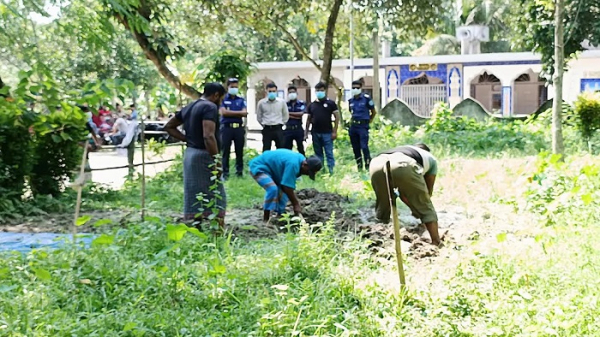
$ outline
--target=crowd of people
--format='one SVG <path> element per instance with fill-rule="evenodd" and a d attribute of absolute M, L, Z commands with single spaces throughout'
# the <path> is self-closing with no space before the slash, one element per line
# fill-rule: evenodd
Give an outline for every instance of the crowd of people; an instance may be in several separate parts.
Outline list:
<path fill-rule="evenodd" d="M 99 137 L 100 144 L 120 145 L 125 138 L 131 121 L 136 120 L 138 114 L 135 103 L 130 105 L 127 112 L 123 111 L 122 105 L 117 103 L 113 112 L 106 106 L 100 106 L 97 114 L 93 114 L 87 106 L 83 106 L 82 108 L 88 115 L 88 122 L 96 136 Z"/>
<path fill-rule="evenodd" d="M 327 83 L 318 83 L 315 87 L 316 100 L 308 104 L 298 99 L 297 87 L 288 86 L 288 101 L 278 97 L 278 86 L 270 82 L 266 87 L 266 96 L 257 103 L 256 116 L 258 122 L 262 127 L 262 154 L 249 161 L 250 174 L 265 191 L 263 207 L 263 221 L 269 222 L 273 213 L 284 214 L 290 201 L 295 215 L 301 215 L 302 209 L 295 192 L 297 178 L 307 174 L 313 181 L 326 162 L 329 174 L 334 174 L 335 162 L 333 149 L 340 123 L 340 113 L 336 102 L 328 98 L 326 93 Z M 223 180 L 229 178 L 231 148 L 233 144 L 236 156 L 235 168 L 237 177 L 243 176 L 245 135 L 244 120 L 248 115 L 246 101 L 239 93 L 239 80 L 231 77 L 227 82 L 227 89 L 219 83 L 206 83 L 202 97 L 177 112 L 164 128 L 171 136 L 187 144 L 184 159 L 183 177 L 184 183 L 184 219 L 197 221 L 215 216 L 221 227 L 225 225 L 226 195 Z M 376 218 L 383 222 L 389 222 L 390 214 L 389 205 L 390 191 L 384 170 L 387 162 L 391 163 L 392 188 L 398 191 L 400 198 L 425 225 L 435 245 L 440 243 L 437 226 L 437 214 L 431 201 L 437 168 L 437 161 L 425 144 L 401 146 L 381 153 L 372 162 L 369 147 L 369 128 L 376 114 L 375 105 L 371 97 L 362 91 L 362 82 L 354 80 L 348 104 L 352 115 L 349 134 L 358 171 L 369 170 L 376 197 Z M 306 157 L 303 144 L 311 134 L 315 155 Z M 295 142 L 298 152 L 291 151 Z M 303 128 L 302 121 L 305 115 L 307 120 Z"/>

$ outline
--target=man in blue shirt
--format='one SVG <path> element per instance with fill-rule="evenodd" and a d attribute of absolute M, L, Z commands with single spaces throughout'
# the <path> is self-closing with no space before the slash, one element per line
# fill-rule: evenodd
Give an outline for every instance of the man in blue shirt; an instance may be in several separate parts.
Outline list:
<path fill-rule="evenodd" d="M 293 142 L 295 141 L 299 153 L 303 155 L 305 154 L 303 145 L 304 137 L 304 130 L 302 126 L 302 120 L 306 105 L 304 101 L 297 99 L 297 89 L 294 85 L 287 88 L 289 100 L 287 103 L 289 114 L 289 118 L 286 124 L 286 128 L 284 132 L 284 147 L 291 150 L 293 147 Z"/>
<path fill-rule="evenodd" d="M 359 172 L 361 171 L 366 167 L 368 170 L 371 159 L 368 142 L 369 140 L 369 125 L 373 120 L 376 114 L 375 106 L 373 100 L 368 94 L 362 93 L 362 82 L 358 80 L 352 82 L 352 93 L 353 97 L 349 99 L 349 103 L 350 111 L 352 115 L 351 124 L 349 131 L 349 135 L 355 158 Z M 364 158 L 364 168 L 363 166 L 363 157 Z"/>
<path fill-rule="evenodd" d="M 223 151 L 222 156 L 223 177 L 228 180 L 229 174 L 229 162 L 232 142 L 234 144 L 236 159 L 236 176 L 241 177 L 243 170 L 243 157 L 245 138 L 245 132 L 243 118 L 247 117 L 246 100 L 242 97 L 238 96 L 239 92 L 239 80 L 236 78 L 231 78 L 227 80 L 228 92 L 224 99 L 220 109 L 221 119 L 221 125 L 222 147 Z"/>
<path fill-rule="evenodd" d="M 250 173 L 257 182 L 266 192 L 263 207 L 264 212 L 262 221 L 267 222 L 270 220 L 271 212 L 274 211 L 281 215 L 285 213 L 288 200 L 291 201 L 295 215 L 301 214 L 301 207 L 298 199 L 295 193 L 297 178 L 303 175 L 308 175 L 313 181 L 317 172 L 321 170 L 322 166 L 322 162 L 318 157 L 314 156 L 307 158 L 303 155 L 292 151 L 288 149 L 276 149 L 278 150 L 267 151 L 251 160 L 249 164 L 250 168 Z"/>

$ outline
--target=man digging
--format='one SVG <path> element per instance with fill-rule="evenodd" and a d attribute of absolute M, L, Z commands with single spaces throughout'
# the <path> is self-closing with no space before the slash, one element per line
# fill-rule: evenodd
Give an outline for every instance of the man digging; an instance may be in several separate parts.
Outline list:
<path fill-rule="evenodd" d="M 431 237 L 433 245 L 439 246 L 440 240 L 438 229 L 438 217 L 431 200 L 434 185 L 438 168 L 436 158 L 430 153 L 430 149 L 424 144 L 402 146 L 384 151 L 372 160 L 369 168 L 372 186 L 376 196 L 376 218 L 383 223 L 389 223 L 391 210 L 388 193 L 394 193 L 388 190 L 385 168 L 388 161 L 390 162 L 392 182 L 392 187 L 397 188 L 401 199 L 411 210 L 413 216 L 419 219 L 426 227 Z"/>
<path fill-rule="evenodd" d="M 269 222 L 271 215 L 273 211 L 280 215 L 286 213 L 286 208 L 288 200 L 292 202 L 293 210 L 295 215 L 301 215 L 301 205 L 295 193 L 297 178 L 303 175 L 307 175 L 314 181 L 316 173 L 320 171 L 322 167 L 322 162 L 317 156 L 311 156 L 307 158 L 303 155 L 292 151 L 288 149 L 278 149 L 271 151 L 267 151 L 249 162 L 250 172 L 252 176 L 262 188 L 266 190 L 263 207 L 264 212 L 263 217 L 264 223 Z"/>

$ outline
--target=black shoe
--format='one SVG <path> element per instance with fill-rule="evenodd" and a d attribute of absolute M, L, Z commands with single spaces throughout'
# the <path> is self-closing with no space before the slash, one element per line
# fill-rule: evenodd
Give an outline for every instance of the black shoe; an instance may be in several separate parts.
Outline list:
<path fill-rule="evenodd" d="M 236 172 L 236 177 L 241 178 L 243 177 L 243 173 L 239 172 L 237 174 Z"/>

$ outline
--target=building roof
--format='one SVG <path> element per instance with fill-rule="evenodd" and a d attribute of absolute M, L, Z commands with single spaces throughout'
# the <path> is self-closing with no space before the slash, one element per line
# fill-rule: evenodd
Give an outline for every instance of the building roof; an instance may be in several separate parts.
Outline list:
<path fill-rule="evenodd" d="M 458 63 L 466 65 L 470 63 L 475 64 L 490 63 L 488 62 L 499 63 L 529 63 L 533 64 L 540 63 L 541 59 L 539 55 L 529 52 L 521 52 L 517 53 L 489 53 L 466 55 L 447 55 L 425 56 L 412 56 L 398 57 L 380 58 L 380 67 L 391 65 L 422 64 L 428 63 L 445 64 Z M 256 67 L 260 70 L 297 69 L 311 68 L 315 66 L 309 61 L 286 61 L 284 62 L 259 62 Z M 585 50 L 579 56 L 579 58 L 589 58 L 600 57 L 600 50 Z M 342 67 L 347 68 L 351 66 L 350 59 L 335 59 L 332 66 L 336 68 Z M 373 62 L 372 58 L 366 59 L 354 59 L 354 66 L 359 67 L 372 66 Z M 321 59 L 317 63 L 322 64 Z"/>

